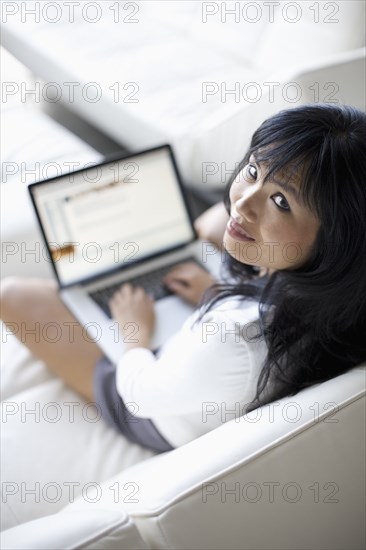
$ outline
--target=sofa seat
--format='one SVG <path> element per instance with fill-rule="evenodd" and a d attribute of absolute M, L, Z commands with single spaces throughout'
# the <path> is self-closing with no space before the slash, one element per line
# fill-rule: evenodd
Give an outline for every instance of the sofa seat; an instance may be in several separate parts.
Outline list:
<path fill-rule="evenodd" d="M 2 342 L 1 368 L 2 438 L 1 466 L 3 495 L 1 519 L 1 530 L 57 512 L 84 493 L 88 499 L 88 492 L 112 476 L 131 466 L 156 454 L 152 451 L 130 442 L 99 418 L 98 411 L 93 404 L 89 404 L 77 394 L 65 386 L 63 382 L 50 373 L 45 364 L 31 354 L 1 322 Z M 131 491 L 124 490 L 126 498 Z M 4 502 L 6 490 L 9 495 Z M 31 494 L 32 489 L 37 492 Z"/>

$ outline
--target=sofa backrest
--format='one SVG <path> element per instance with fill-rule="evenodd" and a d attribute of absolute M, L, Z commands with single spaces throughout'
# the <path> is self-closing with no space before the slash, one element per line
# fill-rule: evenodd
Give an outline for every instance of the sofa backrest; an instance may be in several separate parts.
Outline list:
<path fill-rule="evenodd" d="M 232 96 L 228 96 L 227 102 L 222 109 L 208 117 L 196 129 L 193 151 L 189 148 L 190 140 L 181 140 L 174 144 L 181 164 L 189 171 L 188 180 L 204 188 L 211 188 L 223 189 L 233 171 L 237 168 L 249 146 L 252 135 L 264 120 L 284 109 L 288 109 L 311 103 L 341 103 L 351 105 L 366 110 L 364 84 L 366 76 L 365 56 L 366 49 L 362 47 L 354 50 L 329 56 L 325 63 L 316 58 L 307 68 L 287 69 L 279 72 L 271 77 L 239 87 L 241 93 L 239 103 L 234 102 Z M 256 101 L 249 98 L 256 95 Z"/>

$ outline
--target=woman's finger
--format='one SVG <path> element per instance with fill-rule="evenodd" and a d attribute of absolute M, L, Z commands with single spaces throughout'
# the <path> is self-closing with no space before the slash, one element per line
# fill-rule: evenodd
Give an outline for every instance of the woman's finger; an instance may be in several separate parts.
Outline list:
<path fill-rule="evenodd" d="M 167 286 L 172 290 L 178 294 L 183 296 L 184 295 L 185 295 L 189 286 L 185 281 L 183 281 L 176 279 L 168 284 Z"/>
<path fill-rule="evenodd" d="M 186 288 L 190 286 L 191 286 L 189 280 L 181 277 L 175 277 L 165 282 L 166 286 L 171 287 L 175 285 L 181 286 Z"/>
<path fill-rule="evenodd" d="M 189 283 L 189 281 L 193 279 L 192 278 L 194 274 L 189 269 L 185 268 L 180 270 L 175 270 L 169 273 L 163 278 L 163 282 L 165 283 L 172 282 L 177 280 L 178 281 Z"/>
<path fill-rule="evenodd" d="M 180 281 L 174 281 L 169 285 L 169 289 L 171 290 L 178 296 L 195 305 L 198 301 L 193 288 L 189 285 L 184 284 Z"/>

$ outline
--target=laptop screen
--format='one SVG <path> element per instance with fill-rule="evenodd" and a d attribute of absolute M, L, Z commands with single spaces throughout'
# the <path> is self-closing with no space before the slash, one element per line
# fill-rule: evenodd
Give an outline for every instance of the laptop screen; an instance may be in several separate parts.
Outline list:
<path fill-rule="evenodd" d="M 139 154 L 107 163 L 31 185 L 29 188 L 60 285 L 65 286 L 90 279 L 98 275 L 111 272 L 138 261 L 188 243 L 196 239 L 169 146 L 164 146 Z"/>

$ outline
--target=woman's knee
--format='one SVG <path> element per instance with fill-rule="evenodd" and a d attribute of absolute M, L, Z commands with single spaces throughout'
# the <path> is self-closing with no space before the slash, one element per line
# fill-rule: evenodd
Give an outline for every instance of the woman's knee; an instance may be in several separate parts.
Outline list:
<path fill-rule="evenodd" d="M 21 286 L 22 279 L 20 277 L 12 276 L 8 276 L 1 280 L 0 291 L 0 315 L 3 320 L 14 305 L 18 299 Z"/>
<path fill-rule="evenodd" d="M 28 303 L 31 296 L 34 295 L 35 288 L 45 288 L 45 286 L 53 286 L 55 281 L 38 278 L 27 278 L 15 276 L 8 276 L 1 280 L 0 289 L 0 318 L 6 320 L 9 315 L 13 315 L 27 307 L 26 301 Z"/>

